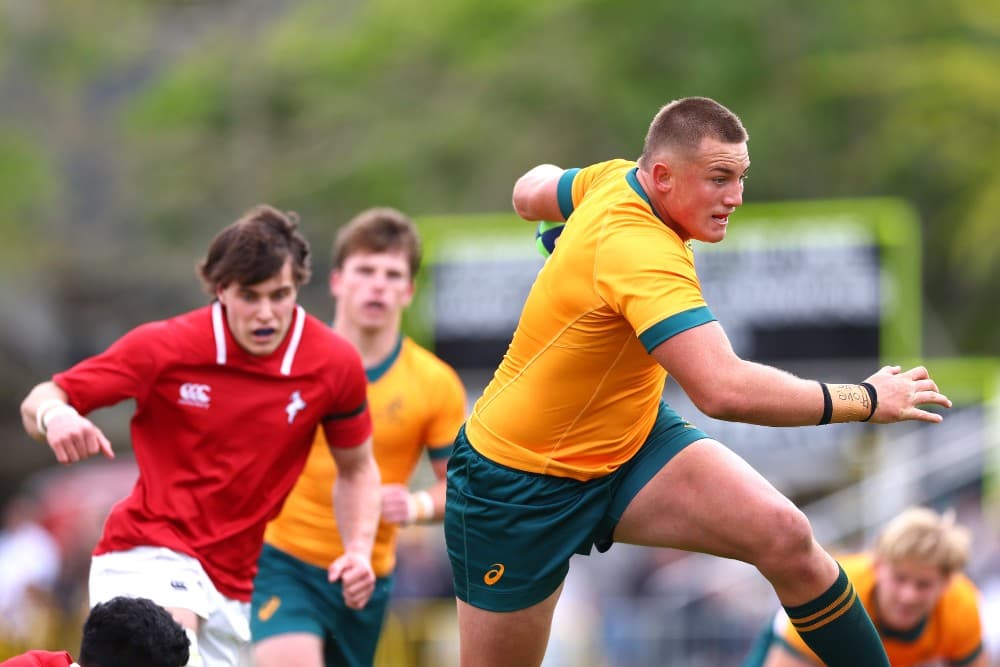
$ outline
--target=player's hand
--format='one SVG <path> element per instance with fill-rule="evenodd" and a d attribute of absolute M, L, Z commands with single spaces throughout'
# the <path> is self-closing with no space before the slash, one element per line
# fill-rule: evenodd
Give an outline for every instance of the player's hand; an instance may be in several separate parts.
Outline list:
<path fill-rule="evenodd" d="M 361 609 L 365 607 L 374 591 L 375 577 L 368 557 L 358 553 L 346 552 L 332 563 L 328 569 L 328 581 L 333 582 L 340 581 L 346 606 L 352 609 Z"/>
<path fill-rule="evenodd" d="M 875 387 L 877 394 L 877 408 L 870 421 L 877 423 L 891 423 L 908 420 L 914 420 L 937 423 L 943 420 L 942 415 L 922 409 L 918 405 L 937 405 L 949 409 L 952 405 L 951 399 L 939 392 L 937 385 L 925 367 L 918 366 L 903 372 L 899 366 L 885 366 L 865 380 Z"/>
<path fill-rule="evenodd" d="M 48 444 L 54 453 L 58 462 L 65 464 L 77 462 L 101 453 L 112 460 L 115 456 L 109 440 L 97 426 L 87 418 L 72 411 L 61 411 L 46 420 L 46 436 Z"/>
<path fill-rule="evenodd" d="M 413 509 L 409 491 L 406 485 L 399 484 L 383 484 L 381 488 L 381 518 L 388 523 L 405 524 L 412 522 Z"/>

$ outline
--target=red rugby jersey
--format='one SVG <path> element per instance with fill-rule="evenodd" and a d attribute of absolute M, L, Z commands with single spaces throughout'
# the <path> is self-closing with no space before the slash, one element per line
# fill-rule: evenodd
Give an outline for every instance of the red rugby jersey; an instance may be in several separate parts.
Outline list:
<path fill-rule="evenodd" d="M 68 653 L 64 651 L 53 652 L 55 651 L 33 650 L 18 656 L 13 657 L 0 663 L 0 667 L 65 667 L 76 664 Z"/>
<path fill-rule="evenodd" d="M 219 591 L 228 597 L 249 601 L 266 522 L 276 515 L 306 461 L 317 425 L 321 424 L 332 447 L 358 447 L 372 432 L 366 401 L 366 377 L 359 357 L 353 346 L 299 306 L 288 334 L 278 349 L 268 356 L 253 356 L 239 346 L 226 326 L 224 308 L 217 303 L 170 319 L 138 326 L 105 351 L 52 378 L 68 394 L 69 402 L 83 414 L 133 397 L 137 406 L 131 421 L 131 439 L 140 474 L 131 494 L 112 507 L 94 555 L 141 546 L 163 546 L 198 558 Z"/>

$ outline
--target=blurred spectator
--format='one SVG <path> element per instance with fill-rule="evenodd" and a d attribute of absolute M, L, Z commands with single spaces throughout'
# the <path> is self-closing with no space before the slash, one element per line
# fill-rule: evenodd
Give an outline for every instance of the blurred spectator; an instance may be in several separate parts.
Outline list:
<path fill-rule="evenodd" d="M 59 545 L 54 537 L 41 523 L 42 507 L 34 492 L 22 492 L 9 502 L 3 513 L 3 526 L 0 532 L 0 591 L 0 637 L 8 644 L 31 644 L 47 639 L 52 593 L 59 575 L 62 561 Z"/>
<path fill-rule="evenodd" d="M 4 508 L 0 542 L 0 643 L 0 661 L 33 646 L 48 646 L 74 650 L 79 646 L 81 625 L 87 613 L 87 581 L 90 555 L 111 505 L 126 495 L 137 477 L 137 469 L 129 456 L 124 455 L 113 462 L 96 461 L 73 468 L 47 468 L 27 479 L 21 490 Z"/>
<path fill-rule="evenodd" d="M 440 529 L 435 526 L 416 525 L 399 534 L 397 553 L 398 560 L 394 574 L 392 598 L 443 599 L 452 600 L 454 593 L 451 570 Z"/>

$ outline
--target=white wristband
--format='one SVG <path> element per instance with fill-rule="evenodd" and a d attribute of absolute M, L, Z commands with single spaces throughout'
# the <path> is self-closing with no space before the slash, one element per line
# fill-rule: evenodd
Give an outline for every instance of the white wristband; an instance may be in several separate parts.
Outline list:
<path fill-rule="evenodd" d="M 431 520 L 434 515 L 434 502 L 430 493 L 426 490 L 422 490 L 410 495 L 409 500 L 409 523 Z"/>
<path fill-rule="evenodd" d="M 44 435 L 46 431 L 43 419 L 47 411 L 52 408 L 62 405 L 66 405 L 66 403 L 59 399 L 46 399 L 39 404 L 36 410 L 36 426 L 39 432 Z"/>
<path fill-rule="evenodd" d="M 58 399 L 48 399 L 40 404 L 36 412 L 36 426 L 42 435 L 47 435 L 47 422 L 54 416 L 61 413 L 71 413 L 75 415 L 79 414 L 77 410 L 70 405 Z"/>

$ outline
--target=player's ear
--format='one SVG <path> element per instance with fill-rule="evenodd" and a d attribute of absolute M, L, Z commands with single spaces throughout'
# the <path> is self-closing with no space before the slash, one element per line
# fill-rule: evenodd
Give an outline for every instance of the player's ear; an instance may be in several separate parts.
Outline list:
<path fill-rule="evenodd" d="M 226 305 L 224 292 L 221 287 L 216 287 L 215 294 L 216 298 L 220 304 L 224 306 Z"/>
<path fill-rule="evenodd" d="M 328 288 L 331 296 L 336 297 L 340 282 L 341 276 L 341 272 L 336 268 L 331 270 L 328 281 Z"/>
<path fill-rule="evenodd" d="M 657 161 L 652 165 L 651 173 L 654 185 L 658 190 L 665 191 L 671 188 L 673 183 L 673 169 L 671 165 L 668 161 Z"/>

